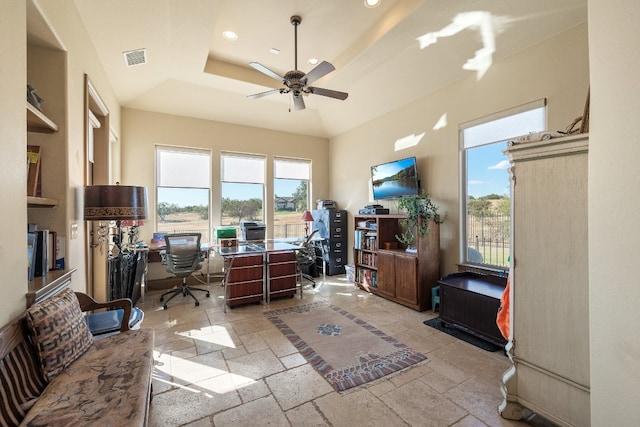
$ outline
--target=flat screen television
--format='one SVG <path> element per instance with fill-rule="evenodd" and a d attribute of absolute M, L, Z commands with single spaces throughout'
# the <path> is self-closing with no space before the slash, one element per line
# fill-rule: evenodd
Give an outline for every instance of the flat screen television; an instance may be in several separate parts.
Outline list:
<path fill-rule="evenodd" d="M 403 196 L 414 195 L 419 193 L 419 182 L 416 165 L 416 157 L 410 157 L 374 166 L 371 167 L 373 197 L 375 200 L 399 198 Z"/>

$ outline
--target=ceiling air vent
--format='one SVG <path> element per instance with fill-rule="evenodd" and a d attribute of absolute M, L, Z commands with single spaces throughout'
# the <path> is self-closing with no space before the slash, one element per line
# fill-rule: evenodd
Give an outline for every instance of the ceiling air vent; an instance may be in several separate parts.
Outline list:
<path fill-rule="evenodd" d="M 129 51 L 123 53 L 126 65 L 129 67 L 139 65 L 146 64 L 147 60 L 146 55 L 146 49 L 139 49 L 135 50 Z"/>

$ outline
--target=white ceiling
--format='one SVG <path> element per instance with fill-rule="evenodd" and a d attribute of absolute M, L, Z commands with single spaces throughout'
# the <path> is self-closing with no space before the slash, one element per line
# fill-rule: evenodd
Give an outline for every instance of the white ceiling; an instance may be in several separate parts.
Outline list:
<path fill-rule="evenodd" d="M 317 136 L 332 137 L 417 99 L 470 73 L 481 79 L 482 71 L 463 69 L 465 63 L 476 56 L 476 51 L 486 52 L 487 64 L 515 53 L 585 21 L 587 17 L 587 0 L 382 0 L 378 8 L 366 8 L 361 0 L 74 0 L 121 106 Z M 294 68 L 294 28 L 290 22 L 291 15 L 300 15 L 303 21 L 298 28 L 298 68 L 307 73 L 314 67 L 306 62 L 311 56 L 331 62 L 337 69 L 312 85 L 350 93 L 345 102 L 312 94 L 305 98 L 307 109 L 294 111 L 288 95 L 276 94 L 255 100 L 246 99 L 247 95 L 279 87 L 279 83 L 248 66 L 249 62 L 258 62 L 281 75 Z M 123 52 L 141 48 L 147 49 L 148 64 L 126 67 Z M 442 31 L 434 43 L 421 50 L 418 37 Z M 233 30 L 240 36 L 234 43 L 221 38 L 224 30 Z M 268 52 L 273 47 L 280 49 L 279 56 Z"/>

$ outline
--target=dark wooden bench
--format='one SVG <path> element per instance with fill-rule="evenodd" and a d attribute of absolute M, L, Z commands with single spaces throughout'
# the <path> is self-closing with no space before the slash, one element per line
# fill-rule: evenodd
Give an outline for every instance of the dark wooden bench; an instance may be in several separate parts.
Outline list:
<path fill-rule="evenodd" d="M 500 299 L 506 286 L 506 277 L 483 275 L 472 272 L 453 273 L 438 280 L 440 299 L 440 317 L 442 321 L 463 330 L 498 346 L 503 346 L 507 343 L 496 324 L 496 318 L 500 303 Z"/>

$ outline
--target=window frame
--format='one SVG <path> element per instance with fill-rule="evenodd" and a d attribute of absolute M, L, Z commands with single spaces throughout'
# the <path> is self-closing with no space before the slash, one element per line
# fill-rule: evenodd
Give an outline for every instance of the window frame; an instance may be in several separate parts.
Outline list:
<path fill-rule="evenodd" d="M 276 199 L 276 180 L 307 181 L 306 207 L 299 210 L 297 209 L 293 212 L 302 214 L 305 210 L 312 210 L 311 192 L 312 182 L 312 161 L 309 159 L 295 158 L 278 156 L 273 158 L 273 194 L 274 198 L 272 208 L 274 220 L 274 236 L 278 235 L 275 222 L 277 202 Z M 287 163 L 292 163 L 300 165 L 304 165 L 306 169 L 302 175 L 296 176 L 296 174 L 281 174 L 284 176 L 278 176 L 278 162 Z M 304 237 L 304 225 L 299 218 L 293 223 L 291 223 L 292 227 L 288 227 L 289 223 L 284 224 L 285 228 L 284 236 L 279 236 L 284 238 L 295 237 Z"/>
<path fill-rule="evenodd" d="M 267 181 L 266 173 L 267 163 L 267 156 L 265 155 L 248 153 L 225 151 L 220 153 L 220 217 L 221 223 L 223 218 L 222 205 L 222 201 L 224 197 L 224 183 L 237 184 L 253 184 L 262 186 L 261 192 L 262 202 L 262 217 L 261 222 L 266 223 L 266 213 L 267 205 L 266 201 Z M 253 159 L 262 161 L 262 171 L 261 178 L 262 182 L 253 180 L 235 181 L 225 180 L 225 159 L 233 157 L 244 159 Z M 232 224 L 232 226 L 238 226 L 238 224 Z"/>
<path fill-rule="evenodd" d="M 542 118 L 543 122 L 541 131 L 546 129 L 547 119 L 547 107 L 546 98 L 542 98 L 524 104 L 466 122 L 459 124 L 459 136 L 460 186 L 459 190 L 460 198 L 460 231 L 459 259 L 461 264 L 481 269 L 502 271 L 507 270 L 508 266 L 499 265 L 482 262 L 469 261 L 468 252 L 468 207 L 469 193 L 468 189 L 467 156 L 468 150 L 493 144 L 504 143 L 512 139 L 538 130 L 525 131 L 519 135 L 502 136 L 494 138 L 488 137 L 484 141 L 472 145 L 465 142 L 465 131 L 475 127 L 484 125 L 524 113 L 542 109 Z M 510 217 L 508 226 L 511 227 L 513 206 L 511 196 L 511 176 L 509 176 Z"/>
<path fill-rule="evenodd" d="M 155 230 L 160 231 L 160 217 L 158 214 L 158 210 L 160 202 L 160 191 L 162 188 L 171 189 L 198 189 L 207 190 L 207 214 L 208 216 L 206 229 L 202 236 L 202 241 L 209 241 L 212 236 L 210 235 L 212 228 L 212 203 L 213 197 L 212 178 L 212 154 L 211 149 L 155 144 L 155 201 Z M 206 177 L 206 182 L 207 186 L 197 185 L 162 185 L 162 175 L 163 173 L 161 165 L 160 156 L 162 152 L 172 152 L 177 153 L 202 155 L 207 157 L 207 165 L 208 169 Z"/>

